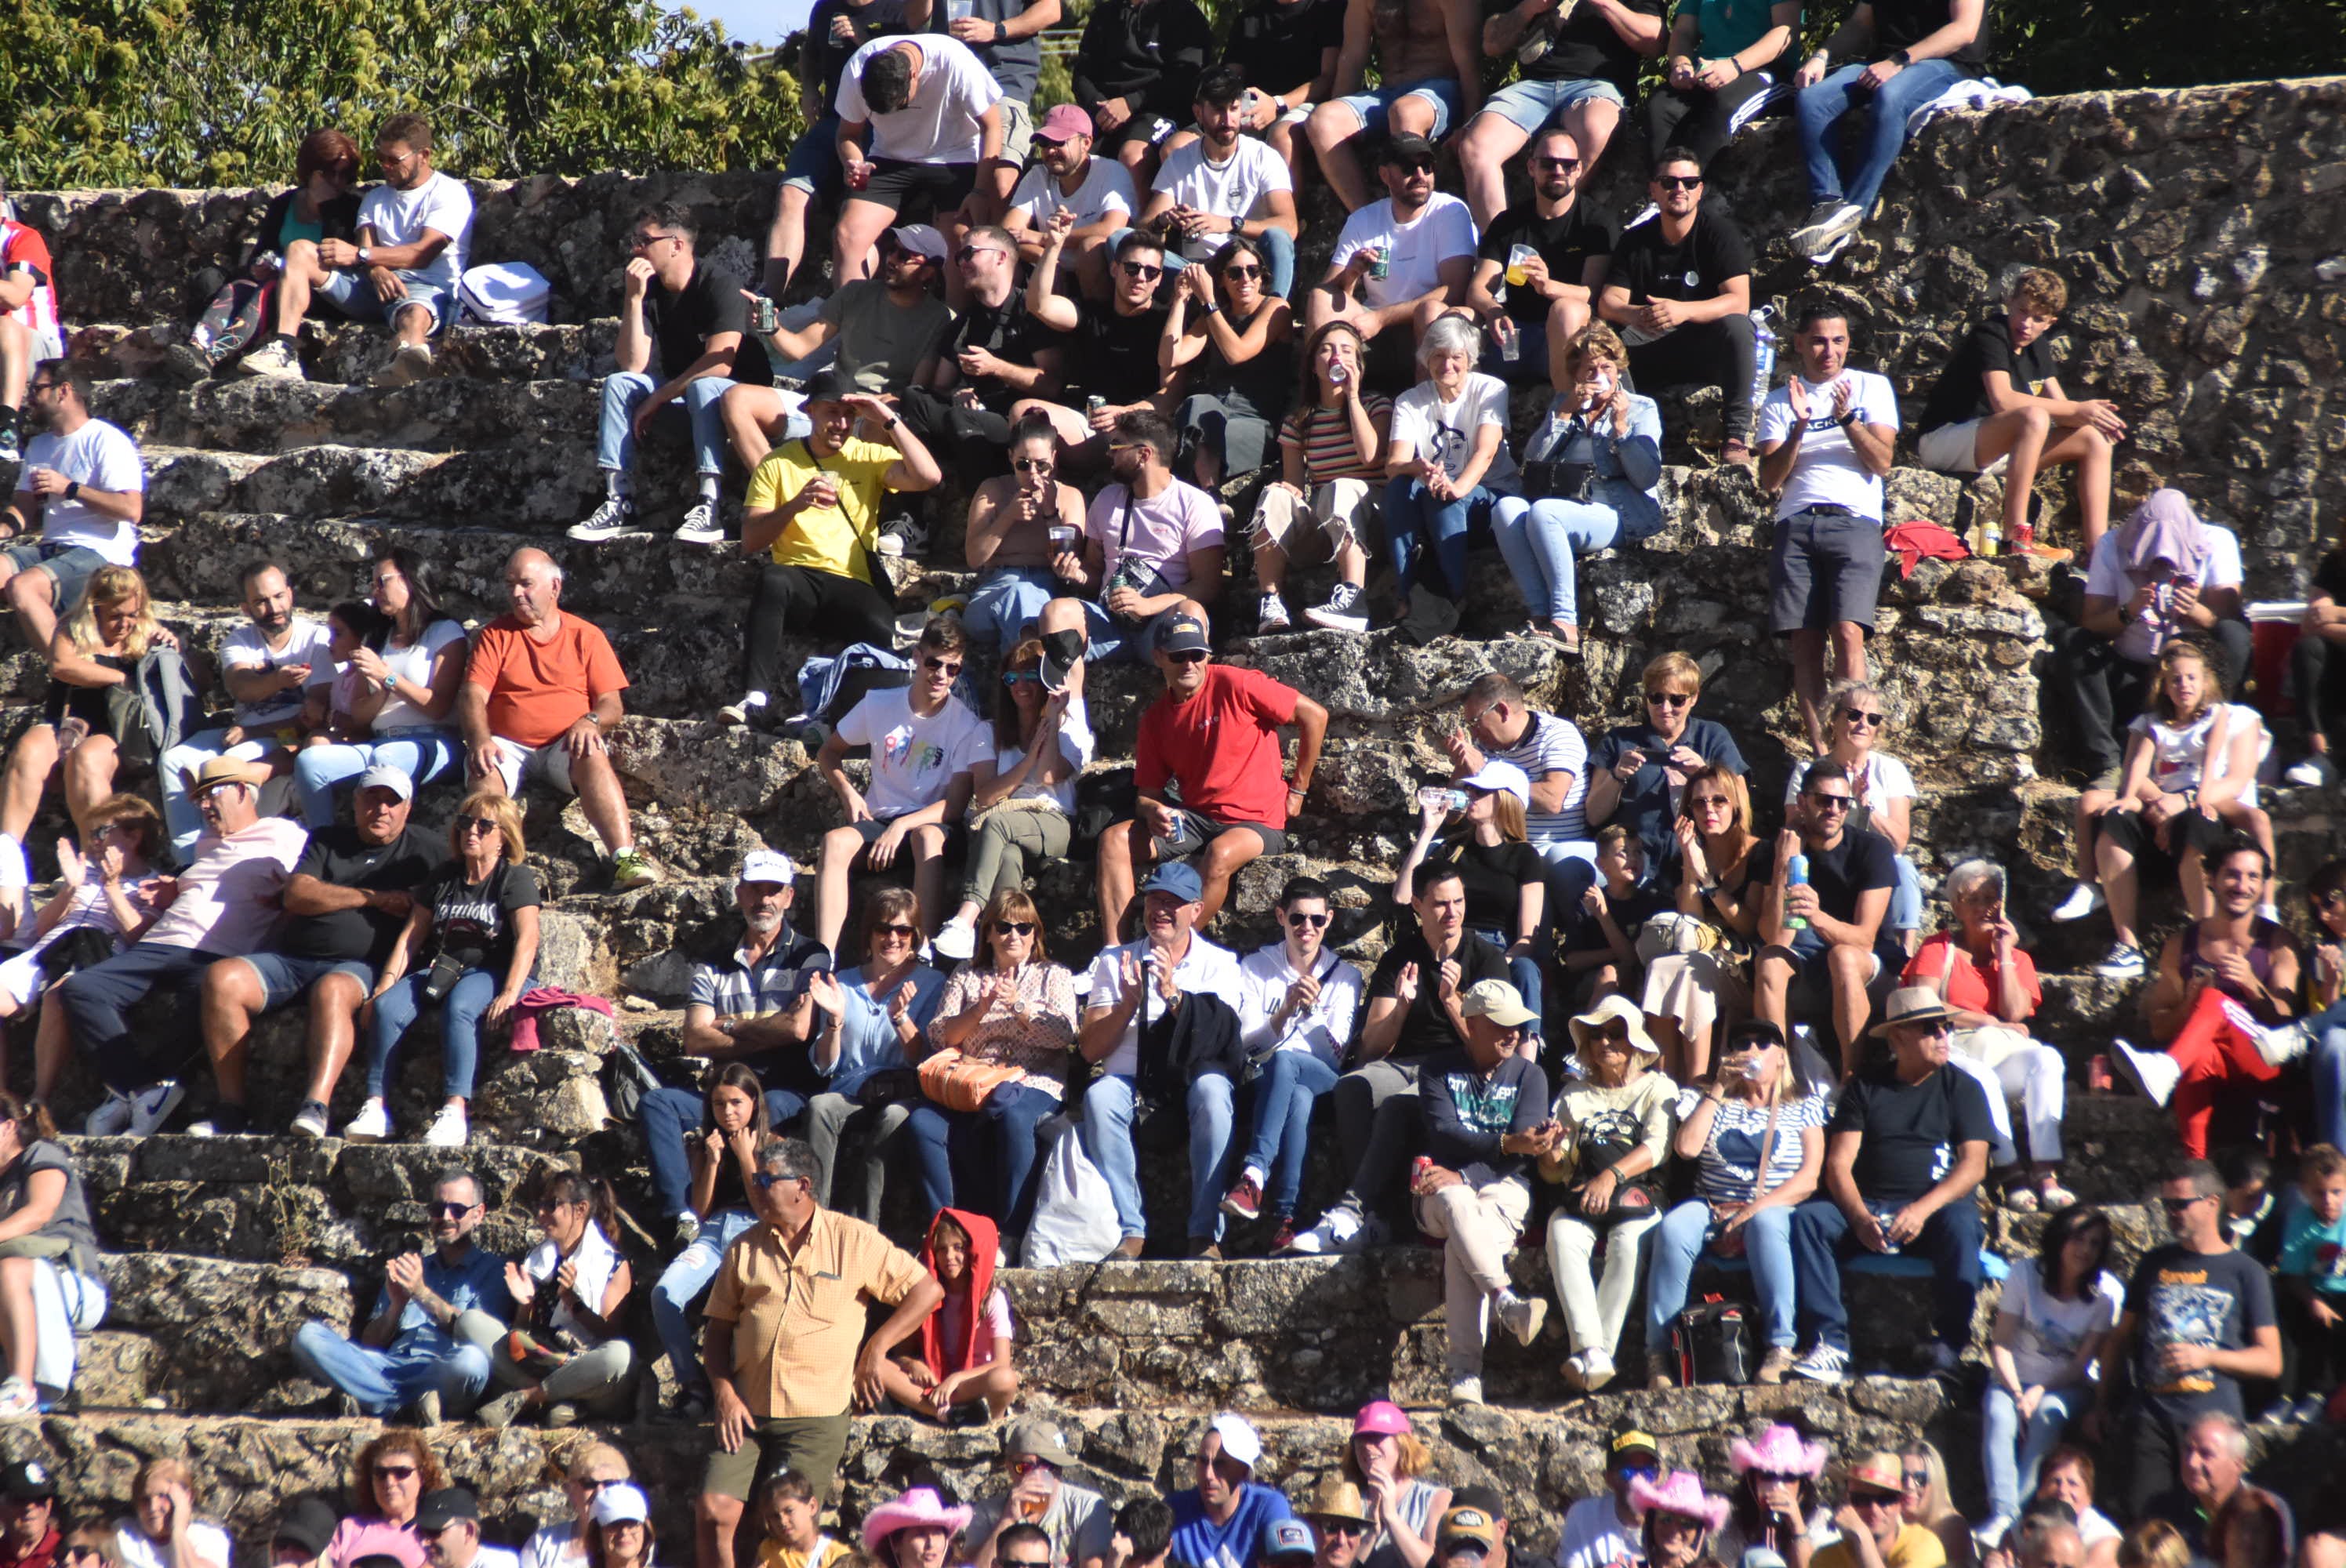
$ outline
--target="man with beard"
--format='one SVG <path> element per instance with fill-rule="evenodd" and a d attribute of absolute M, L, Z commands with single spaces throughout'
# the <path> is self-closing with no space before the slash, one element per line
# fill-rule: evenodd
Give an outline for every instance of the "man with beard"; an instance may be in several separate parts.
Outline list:
<path fill-rule="evenodd" d="M 1014 191 L 1001 227 L 1015 239 L 1023 260 L 1031 263 L 1040 259 L 1050 220 L 1062 209 L 1074 212 L 1075 225 L 1065 241 L 1069 260 L 1079 264 L 1108 241 L 1120 226 L 1131 223 L 1137 204 L 1130 173 L 1115 158 L 1093 157 L 1095 126 L 1088 114 L 1074 104 L 1061 104 L 1046 114 L 1032 138 L 1036 162 L 1024 176 Z"/>
<path fill-rule="evenodd" d="M 1313 331 L 1331 321 L 1349 321 L 1374 348 L 1368 380 L 1379 385 L 1407 365 L 1409 347 L 1434 319 L 1464 299 L 1475 261 L 1475 229 L 1464 202 L 1435 189 L 1435 154 L 1432 144 L 1418 136 L 1402 136 L 1385 145 L 1378 169 L 1390 196 L 1353 211 L 1340 234 L 1326 274 L 1308 302 L 1308 321 Z M 1376 344 L 1381 333 L 1398 328 L 1389 341 Z"/>
<path fill-rule="evenodd" d="M 1167 291 L 1160 289 L 1167 260 L 1163 247 L 1148 232 L 1129 231 L 1114 245 L 1108 304 L 1079 303 L 1056 290 L 1066 238 L 1072 230 L 1074 215 L 1062 213 L 1046 225 L 1044 250 L 1026 284 L 1028 314 L 1070 344 L 1076 373 L 1063 402 L 1031 401 L 1014 408 L 1015 421 L 1035 415 L 1047 419 L 1067 449 L 1067 459 L 1088 468 L 1099 463 L 1117 422 L 1127 412 L 1169 411 L 1188 372 L 1161 365 L 1159 348 L 1168 313 Z"/>
<path fill-rule="evenodd" d="M 1073 651 L 1063 645 L 1078 635 L 1066 629 L 1070 605 L 1084 615 L 1083 657 L 1138 662 L 1151 657 L 1158 633 L 1175 617 L 1188 616 L 1202 624 L 1223 588 L 1225 547 L 1221 513 L 1212 497 L 1171 475 L 1175 434 L 1166 416 L 1144 408 L 1119 414 L 1106 439 L 1113 482 L 1102 488 L 1088 510 L 1080 555 L 1072 548 L 1056 557 L 1051 566 L 1057 578 L 1088 592 L 1083 600 L 1054 600 L 1038 620 L 1050 660 L 1065 662 Z"/>
<path fill-rule="evenodd" d="M 1552 128 L 1534 139 L 1527 162 L 1532 199 L 1505 208 L 1483 235 L 1465 302 L 1491 332 L 1481 369 L 1512 382 L 1550 382 L 1556 386 L 1570 384 L 1562 362 L 1564 348 L 1590 320 L 1617 236 L 1611 220 L 1578 199 L 1584 166 L 1576 143 L 1566 131 Z M 1511 359 L 1504 351 L 1507 332 L 1517 338 L 1517 351 Z"/>
<path fill-rule="evenodd" d="M 222 682 L 236 705 L 231 725 L 201 730 L 165 752 L 159 771 L 163 810 L 175 850 L 185 864 L 204 829 L 189 794 L 186 778 L 215 756 L 267 764 L 272 778 L 287 774 L 301 737 L 301 720 L 307 692 L 332 684 L 334 665 L 326 625 L 297 616 L 287 569 L 272 559 L 248 563 L 240 577 L 248 624 L 229 635 L 219 656 Z"/>
<path fill-rule="evenodd" d="M 138 447 L 125 431 L 89 413 L 92 378 L 87 366 L 51 358 L 36 365 L 26 387 L 26 419 L 40 432 L 25 451 L 14 499 L 0 519 L 0 588 L 30 647 L 47 651 L 61 616 L 77 602 L 88 576 L 103 565 L 135 565 L 146 479 Z"/>

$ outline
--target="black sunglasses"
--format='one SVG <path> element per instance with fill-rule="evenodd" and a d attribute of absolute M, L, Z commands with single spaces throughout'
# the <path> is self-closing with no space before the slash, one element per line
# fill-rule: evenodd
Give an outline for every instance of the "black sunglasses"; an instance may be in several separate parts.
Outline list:
<path fill-rule="evenodd" d="M 1678 708 L 1690 705 L 1694 698 L 1691 695 L 1668 692 L 1647 692 L 1644 698 L 1648 705 Z"/>
<path fill-rule="evenodd" d="M 470 832 L 493 832 L 497 830 L 497 825 L 494 820 L 467 814 L 459 816 L 455 820 L 454 829 L 460 834 Z"/>
<path fill-rule="evenodd" d="M 427 1212 L 437 1217 L 458 1218 L 470 1212 L 479 1205 L 442 1202 L 427 1206 Z"/>
<path fill-rule="evenodd" d="M 1175 652 L 1170 652 L 1166 656 L 1176 664 L 1186 665 L 1204 662 L 1208 657 L 1207 653 L 1201 650 L 1185 650 Z"/>
<path fill-rule="evenodd" d="M 1860 728 L 1880 727 L 1884 721 L 1884 714 L 1878 712 L 1869 712 L 1855 708 L 1845 708 L 1842 712 L 1842 718 L 1853 727 Z"/>
<path fill-rule="evenodd" d="M 919 934 L 918 929 L 912 925 L 901 923 L 881 924 L 874 928 L 874 935 L 900 937 L 909 939 L 916 939 Z"/>
<path fill-rule="evenodd" d="M 1656 176 L 1654 182 L 1658 188 L 1676 190 L 1692 190 L 1699 188 L 1705 183 L 1701 176 L 1690 177 Z"/>
<path fill-rule="evenodd" d="M 1223 270 L 1223 277 L 1232 280 L 1253 280 L 1261 279 L 1264 274 L 1263 269 L 1257 267 L 1232 266 Z"/>
<path fill-rule="evenodd" d="M 1025 921 L 996 921 L 993 926 L 994 933 L 998 936 L 1007 936 L 1027 937 L 1032 935 L 1035 929 L 1035 922 Z"/>
<path fill-rule="evenodd" d="M 1434 163 L 1424 159 L 1413 159 L 1404 162 L 1396 161 L 1391 166 L 1398 168 L 1406 174 L 1431 173 L 1434 172 Z"/>
<path fill-rule="evenodd" d="M 2161 1196 L 2159 1200 L 2162 1208 L 2169 1215 L 2180 1215 L 2198 1204 L 2208 1200 L 2211 1195 L 2202 1195 L 2195 1197 L 2178 1199 Z"/>
<path fill-rule="evenodd" d="M 1326 913 L 1313 914 L 1295 912 L 1286 916 L 1288 925 L 1296 929 L 1321 929 L 1329 925 L 1331 916 Z"/>
<path fill-rule="evenodd" d="M 1846 795 L 1822 795 L 1810 797 L 1812 804 L 1817 809 L 1846 812 L 1851 809 L 1854 802 L 1852 797 Z"/>
<path fill-rule="evenodd" d="M 1542 156 L 1532 160 L 1535 167 L 1566 170 L 1575 169 L 1580 167 L 1582 161 L 1576 158 L 1559 158 Z"/>
<path fill-rule="evenodd" d="M 997 247 L 984 247 L 964 244 L 954 254 L 956 260 L 964 263 L 979 256 L 988 254 L 1008 254 Z"/>
<path fill-rule="evenodd" d="M 956 659 L 948 659 L 934 656 L 923 657 L 923 666 L 925 669 L 956 675 L 963 667 L 963 661 Z"/>
<path fill-rule="evenodd" d="M 1055 470 L 1055 460 L 1046 458 L 1027 458 L 1013 460 L 1013 467 L 1020 472 L 1034 473 L 1049 473 Z"/>
<path fill-rule="evenodd" d="M 1134 261 L 1127 260 L 1118 264 L 1125 275 L 1134 280 L 1159 278 L 1164 270 L 1161 266 L 1154 267 Z"/>

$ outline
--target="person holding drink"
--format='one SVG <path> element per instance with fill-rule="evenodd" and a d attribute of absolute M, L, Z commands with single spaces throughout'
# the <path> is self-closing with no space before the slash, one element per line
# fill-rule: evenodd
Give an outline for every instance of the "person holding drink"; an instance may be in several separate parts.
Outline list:
<path fill-rule="evenodd" d="M 1433 1558 L 1438 1523 L 1451 1505 L 1452 1489 L 1423 1478 L 1433 1458 L 1425 1443 L 1414 1434 L 1409 1416 L 1393 1402 L 1379 1400 L 1362 1406 L 1341 1467 L 1343 1479 L 1358 1487 L 1372 1531 L 1360 1546 L 1357 1568 L 1424 1568 Z"/>
<path fill-rule="evenodd" d="M 965 525 L 965 563 L 981 575 L 961 617 L 974 647 L 989 653 L 1012 649 L 1060 590 L 1053 567 L 1055 556 L 1079 550 L 1085 504 L 1081 491 L 1058 478 L 1061 443 L 1046 419 L 1030 416 L 1013 430 L 1010 446 L 1011 473 L 981 482 L 972 498 Z"/>
<path fill-rule="evenodd" d="M 1493 220 L 1482 237 L 1465 302 L 1499 340 L 1480 368 L 1512 382 L 1527 384 L 1544 379 L 1561 388 L 1570 383 L 1562 360 L 1570 342 L 1589 321 L 1617 241 L 1614 220 L 1578 199 L 1583 164 L 1578 145 L 1568 132 L 1556 127 L 1535 137 L 1527 162 L 1530 200 L 1511 205 Z"/>
<path fill-rule="evenodd" d="M 1364 586 L 1369 561 L 1363 527 L 1382 513 L 1384 448 L 1392 420 L 1391 400 L 1362 384 L 1366 343 L 1352 323 L 1333 321 L 1313 333 L 1304 351 L 1303 405 L 1290 413 L 1279 430 L 1281 477 L 1263 487 L 1250 538 L 1260 596 L 1257 628 L 1266 634 L 1290 629 L 1282 590 L 1289 565 L 1332 560 L 1339 578 L 1325 603 L 1304 613 L 1314 625 L 1364 632 L 1369 621 Z M 1316 526 L 1305 531 L 1298 526 L 1307 516 Z"/>

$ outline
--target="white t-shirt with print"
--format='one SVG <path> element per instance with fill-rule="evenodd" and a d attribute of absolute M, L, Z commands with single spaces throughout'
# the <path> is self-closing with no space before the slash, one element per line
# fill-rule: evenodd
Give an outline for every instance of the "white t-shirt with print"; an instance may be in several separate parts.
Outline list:
<path fill-rule="evenodd" d="M 1798 457 L 1774 515 L 1780 520 L 1819 504 L 1841 505 L 1878 523 L 1882 520 L 1883 479 L 1865 468 L 1848 433 L 1834 416 L 1833 382 L 1813 383 L 1801 377 L 1810 409 Z M 1897 430 L 1900 423 L 1894 389 L 1885 375 L 1846 368 L 1835 380 L 1850 382 L 1853 391 L 1850 409 L 1862 423 Z M 1770 392 L 1760 412 L 1759 438 L 1762 449 L 1790 438 L 1794 422 L 1788 389 L 1780 387 Z"/>
<path fill-rule="evenodd" d="M 2120 530 L 2112 528 L 2096 545 L 2089 559 L 2085 592 L 2089 596 L 2107 597 L 2123 606 L 2132 598 L 2135 589 L 2126 571 L 2119 544 Z M 2208 547 L 2197 580 L 2201 588 L 2239 588 L 2243 581 L 2242 556 L 2236 534 L 2220 524 L 2202 524 Z M 2179 623 L 2163 624 L 2155 610 L 2124 626 L 2115 641 L 2116 651 L 2135 663 L 2148 663 Z"/>
<path fill-rule="evenodd" d="M 909 687 L 871 691 L 840 722 L 835 732 L 846 745 L 871 747 L 872 773 L 864 799 L 875 817 L 884 821 L 913 811 L 942 798 L 954 774 L 967 770 L 974 761 L 993 757 L 991 728 L 955 697 L 949 696 L 936 712 L 923 717 L 913 712 Z"/>
<path fill-rule="evenodd" d="M 1391 198 L 1372 202 L 1352 214 L 1342 227 L 1331 263 L 1341 269 L 1362 248 L 1372 246 L 1385 249 L 1390 260 L 1385 278 L 1365 277 L 1360 288 L 1363 302 L 1373 307 L 1420 298 L 1441 285 L 1440 268 L 1443 260 L 1474 257 L 1479 239 L 1467 204 L 1455 197 L 1436 191 L 1417 216 L 1407 223 L 1397 222 Z"/>
<path fill-rule="evenodd" d="M 449 242 L 429 264 L 411 270 L 436 283 L 454 288 L 465 265 L 474 216 L 474 204 L 468 187 L 450 175 L 437 170 L 413 190 L 398 190 L 386 184 L 375 187 L 362 200 L 358 219 L 360 226 L 372 226 L 375 243 L 388 247 L 415 244 L 428 229 L 447 236 Z"/>
<path fill-rule="evenodd" d="M 909 41 L 903 34 L 872 38 L 855 52 L 845 65 L 832 102 L 842 121 L 869 123 L 872 128 L 870 158 L 941 165 L 976 163 L 981 148 L 980 116 L 1004 97 L 1000 86 L 971 49 L 953 38 L 924 33 L 913 39 L 924 57 L 912 99 L 903 109 L 882 115 L 870 111 L 859 78 L 871 57 Z"/>
<path fill-rule="evenodd" d="M 1152 192 L 1170 195 L 1173 205 L 1235 219 L 1256 218 L 1256 204 L 1270 193 L 1293 190 L 1292 180 L 1285 161 L 1263 141 L 1242 136 L 1228 161 L 1217 166 L 1207 159 L 1204 141 L 1194 142 L 1166 158 L 1153 184 Z M 1215 232 L 1182 241 L 1182 255 L 1190 261 L 1208 261 L 1229 242 L 1229 232 Z"/>
<path fill-rule="evenodd" d="M 87 488 L 114 494 L 144 494 L 147 480 L 138 450 L 129 434 L 107 421 L 92 418 L 68 435 L 46 432 L 33 438 L 26 449 L 17 487 L 26 488 L 26 475 L 34 468 L 48 468 Z M 85 502 L 53 494 L 41 498 L 42 539 L 93 548 L 111 565 L 134 565 L 138 539 L 136 524 L 103 514 Z"/>
<path fill-rule="evenodd" d="M 1115 158 L 1090 157 L 1075 194 L 1064 194 L 1057 177 L 1039 163 L 1028 169 L 1013 192 L 1009 208 L 1025 212 L 1031 226 L 1041 230 L 1061 209 L 1072 209 L 1078 229 L 1097 223 L 1112 212 L 1121 212 L 1128 218 L 1137 210 L 1130 173 Z"/>
<path fill-rule="evenodd" d="M 2043 1287 L 2040 1269 L 2032 1259 L 2012 1269 L 1998 1305 L 1998 1313 L 2014 1317 L 2018 1328 L 2012 1349 L 2015 1370 L 2024 1386 L 2059 1386 L 2066 1378 L 2069 1366 L 2083 1341 L 2115 1326 L 2123 1305 L 2123 1288 L 2114 1277 L 2105 1271 L 2085 1300 L 2055 1299 Z"/>
<path fill-rule="evenodd" d="M 1395 443 L 1407 443 L 1419 458 L 1436 458 L 1454 480 L 1463 473 L 1472 453 L 1477 430 L 1485 425 L 1496 425 L 1502 440 L 1480 483 L 1494 490 L 1513 490 L 1519 473 L 1504 441 L 1509 423 L 1509 401 L 1506 384 L 1494 376 L 1470 372 L 1456 400 L 1443 402 L 1433 382 L 1423 382 L 1400 396 L 1394 407 L 1389 439 Z"/>

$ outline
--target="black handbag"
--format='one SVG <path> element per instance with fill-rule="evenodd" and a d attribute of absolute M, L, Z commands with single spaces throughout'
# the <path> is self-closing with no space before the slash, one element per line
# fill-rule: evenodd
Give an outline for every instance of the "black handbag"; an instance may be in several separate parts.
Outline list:
<path fill-rule="evenodd" d="M 1581 1177 L 1567 1188 L 1563 1211 L 1593 1226 L 1605 1226 L 1650 1217 L 1658 1213 L 1658 1173 L 1651 1171 L 1637 1176 L 1617 1178 L 1610 1203 L 1603 1215 L 1588 1216 L 1580 1210 L 1579 1196 L 1587 1182 L 1625 1159 L 1642 1144 L 1642 1129 L 1627 1133 L 1610 1125 L 1616 1117 L 1609 1114 L 1603 1120 L 1582 1125 L 1576 1131 L 1574 1168 Z"/>
<path fill-rule="evenodd" d="M 1711 1295 L 1680 1311 L 1670 1323 L 1668 1352 L 1676 1365 L 1679 1387 L 1691 1387 L 1699 1384 L 1742 1386 L 1749 1383 L 1755 1370 L 1751 1351 L 1749 1315 L 1743 1305 Z"/>

